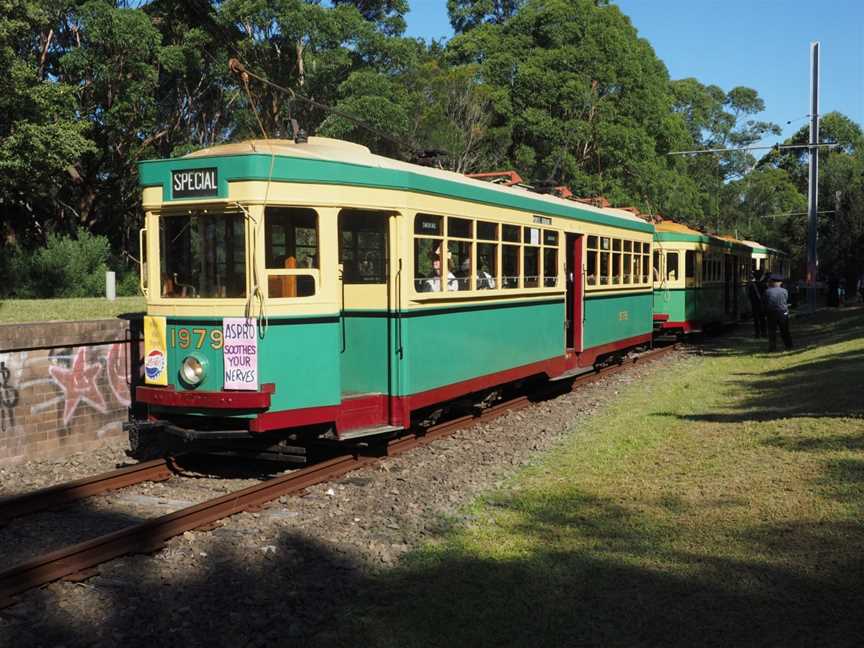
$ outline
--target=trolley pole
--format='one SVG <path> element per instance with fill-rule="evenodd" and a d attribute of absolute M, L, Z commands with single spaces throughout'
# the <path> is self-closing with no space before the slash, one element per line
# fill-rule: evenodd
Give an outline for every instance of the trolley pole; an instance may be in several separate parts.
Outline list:
<path fill-rule="evenodd" d="M 820 42 L 811 42 L 811 98 L 809 147 L 808 212 L 807 269 L 807 285 L 808 307 L 811 313 L 815 311 L 816 305 L 816 283 L 818 271 L 817 244 L 818 181 L 819 139 L 819 104 L 818 100 L 819 80 L 819 52 Z"/>

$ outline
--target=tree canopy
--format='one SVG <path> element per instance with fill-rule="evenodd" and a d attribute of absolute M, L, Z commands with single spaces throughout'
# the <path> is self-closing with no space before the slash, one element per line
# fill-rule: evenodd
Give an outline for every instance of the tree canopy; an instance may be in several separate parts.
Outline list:
<path fill-rule="evenodd" d="M 745 147 L 780 132 L 779 126 L 758 119 L 765 105 L 756 89 L 741 86 L 725 89 L 691 78 L 670 80 L 667 68 L 618 7 L 604 0 L 448 0 L 447 7 L 456 35 L 448 42 L 426 42 L 404 36 L 408 0 L 138 0 L 0 0 L 0 62 L 7 72 L 0 81 L 0 193 L 2 245 L 34 250 L 58 234 L 76 237 L 80 230 L 107 237 L 114 253 L 137 255 L 137 230 L 142 219 L 135 164 L 142 159 L 178 155 L 216 143 L 252 137 L 291 137 L 295 120 L 306 132 L 351 139 L 379 153 L 405 159 L 421 159 L 462 173 L 514 167 L 534 187 L 566 185 L 581 197 L 605 196 L 613 203 L 792 250 L 801 249 L 806 202 L 807 150 L 773 151 L 759 160 L 747 152 L 718 156 L 669 155 L 675 151 Z M 822 118 L 822 140 L 842 145 L 822 155 L 821 236 L 826 272 L 860 272 L 864 163 L 861 128 L 846 117 L 835 112 Z M 228 62 L 231 58 L 292 93 L 231 73 Z M 806 143 L 806 127 L 786 141 Z"/>

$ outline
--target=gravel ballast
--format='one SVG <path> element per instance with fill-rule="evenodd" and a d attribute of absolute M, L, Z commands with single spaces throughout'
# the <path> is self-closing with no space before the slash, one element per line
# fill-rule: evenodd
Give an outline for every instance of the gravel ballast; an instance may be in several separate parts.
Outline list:
<path fill-rule="evenodd" d="M 22 595 L 17 604 L 0 611 L 0 646 L 61 646 L 144 645 L 223 646 L 313 644 L 328 637 L 328 627 L 356 596 L 370 596 L 370 578 L 396 565 L 403 554 L 434 538 L 451 524 L 470 524 L 464 506 L 480 494 L 500 487 L 522 467 L 539 459 L 569 435 L 579 434 L 581 420 L 602 410 L 624 386 L 654 372 L 666 370 L 682 356 L 680 351 L 649 364 L 636 365 L 559 397 L 466 429 L 400 456 L 382 460 L 335 481 L 309 488 L 303 496 L 284 497 L 259 512 L 234 515 L 210 530 L 188 532 L 169 541 L 164 549 L 152 555 L 127 556 L 99 566 L 91 577 L 79 582 L 62 581 Z M 0 531 L 1 564 L 6 567 L 41 552 L 163 514 L 256 483 L 257 477 L 214 477 L 194 473 L 157 484 L 143 484 L 92 499 L 60 512 L 50 512 L 14 521 Z M 122 443 L 60 461 L 33 462 L 0 469 L 0 495 L 22 492 L 111 469 L 127 462 Z"/>

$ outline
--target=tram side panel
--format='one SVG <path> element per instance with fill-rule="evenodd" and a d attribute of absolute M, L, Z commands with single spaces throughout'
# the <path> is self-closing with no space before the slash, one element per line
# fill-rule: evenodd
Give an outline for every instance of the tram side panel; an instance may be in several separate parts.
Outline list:
<path fill-rule="evenodd" d="M 542 373 L 550 364 L 560 363 L 564 353 L 563 331 L 564 317 L 564 299 L 556 298 L 539 301 L 485 303 L 469 306 L 408 310 L 401 314 L 401 338 L 403 355 L 401 375 L 400 396 L 409 397 L 415 405 L 426 404 L 447 398 L 446 388 L 473 380 L 478 382 L 464 387 L 469 391 L 474 387 L 487 386 L 507 382 L 515 370 L 524 369 L 529 373 Z"/>
<path fill-rule="evenodd" d="M 594 358 L 598 356 L 635 345 L 650 339 L 653 326 L 653 302 L 651 290 L 639 293 L 596 295 L 587 294 L 585 301 L 584 345 L 585 349 L 583 355 Z M 584 365 L 585 361 L 579 363 Z"/>

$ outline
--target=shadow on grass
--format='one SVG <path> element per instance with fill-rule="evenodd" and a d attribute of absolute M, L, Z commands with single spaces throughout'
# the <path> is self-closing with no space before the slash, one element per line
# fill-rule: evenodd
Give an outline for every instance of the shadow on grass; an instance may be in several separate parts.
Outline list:
<path fill-rule="evenodd" d="M 692 421 L 722 422 L 767 421 L 800 417 L 817 418 L 845 418 L 864 417 L 864 398 L 861 393 L 862 381 L 864 374 L 864 349 L 835 353 L 810 360 L 799 359 L 803 349 L 784 354 L 795 358 L 794 363 L 781 369 L 758 372 L 740 372 L 728 374 L 734 379 L 730 389 L 737 393 L 743 392 L 747 395 L 735 404 L 734 409 L 682 416 L 672 413 L 660 413 L 661 416 L 673 416 Z M 821 323 L 811 325 L 809 336 L 802 339 L 812 349 L 815 340 L 821 345 L 841 343 L 860 338 L 864 335 L 864 311 L 857 309 L 851 312 L 821 314 Z M 720 356 L 743 355 L 746 351 L 729 344 L 728 339 L 709 347 L 709 355 Z M 820 327 L 827 327 L 832 332 L 817 335 L 812 332 Z M 740 343 L 753 347 L 753 342 L 748 340 Z"/>
<path fill-rule="evenodd" d="M 754 375 L 737 375 L 740 379 L 737 388 L 745 390 L 748 395 L 736 405 L 735 410 L 724 412 L 710 412 L 681 416 L 684 420 L 718 422 L 766 421 L 799 417 L 815 418 L 836 417 L 844 418 L 864 416 L 864 399 L 861 394 L 862 378 L 864 374 L 864 350 L 846 354 L 838 354 L 812 361 L 804 362 L 782 369 Z"/>
<path fill-rule="evenodd" d="M 864 307 L 856 307 L 839 310 L 832 309 L 820 311 L 812 315 L 793 317 L 790 326 L 795 349 L 782 352 L 787 356 L 796 356 L 816 347 L 843 342 L 858 338 L 864 335 Z M 771 357 L 775 354 L 769 354 L 767 338 L 753 339 L 749 322 L 742 322 L 734 333 L 717 337 L 703 336 L 700 340 L 701 345 L 696 352 L 706 356 L 738 357 L 743 356 Z M 782 349 L 782 341 L 778 333 L 778 346 Z"/>
<path fill-rule="evenodd" d="M 858 525 L 826 523 L 815 528 L 806 523 L 761 527 L 734 534 L 742 554 L 752 558 L 737 560 L 699 549 L 703 531 L 682 535 L 669 518 L 668 527 L 628 511 L 611 502 L 572 495 L 532 502 L 522 499 L 516 513 L 525 517 L 514 534 L 533 548 L 526 557 L 513 560 L 478 560 L 456 544 L 448 553 L 419 562 L 382 579 L 376 602 L 354 620 L 359 644 L 394 646 L 464 646 L 487 645 L 526 646 L 596 645 L 600 646 L 857 645 L 864 636 L 864 620 L 858 612 L 864 600 L 859 552 L 864 548 L 864 530 Z M 718 537 L 707 540 L 718 547 Z"/>

